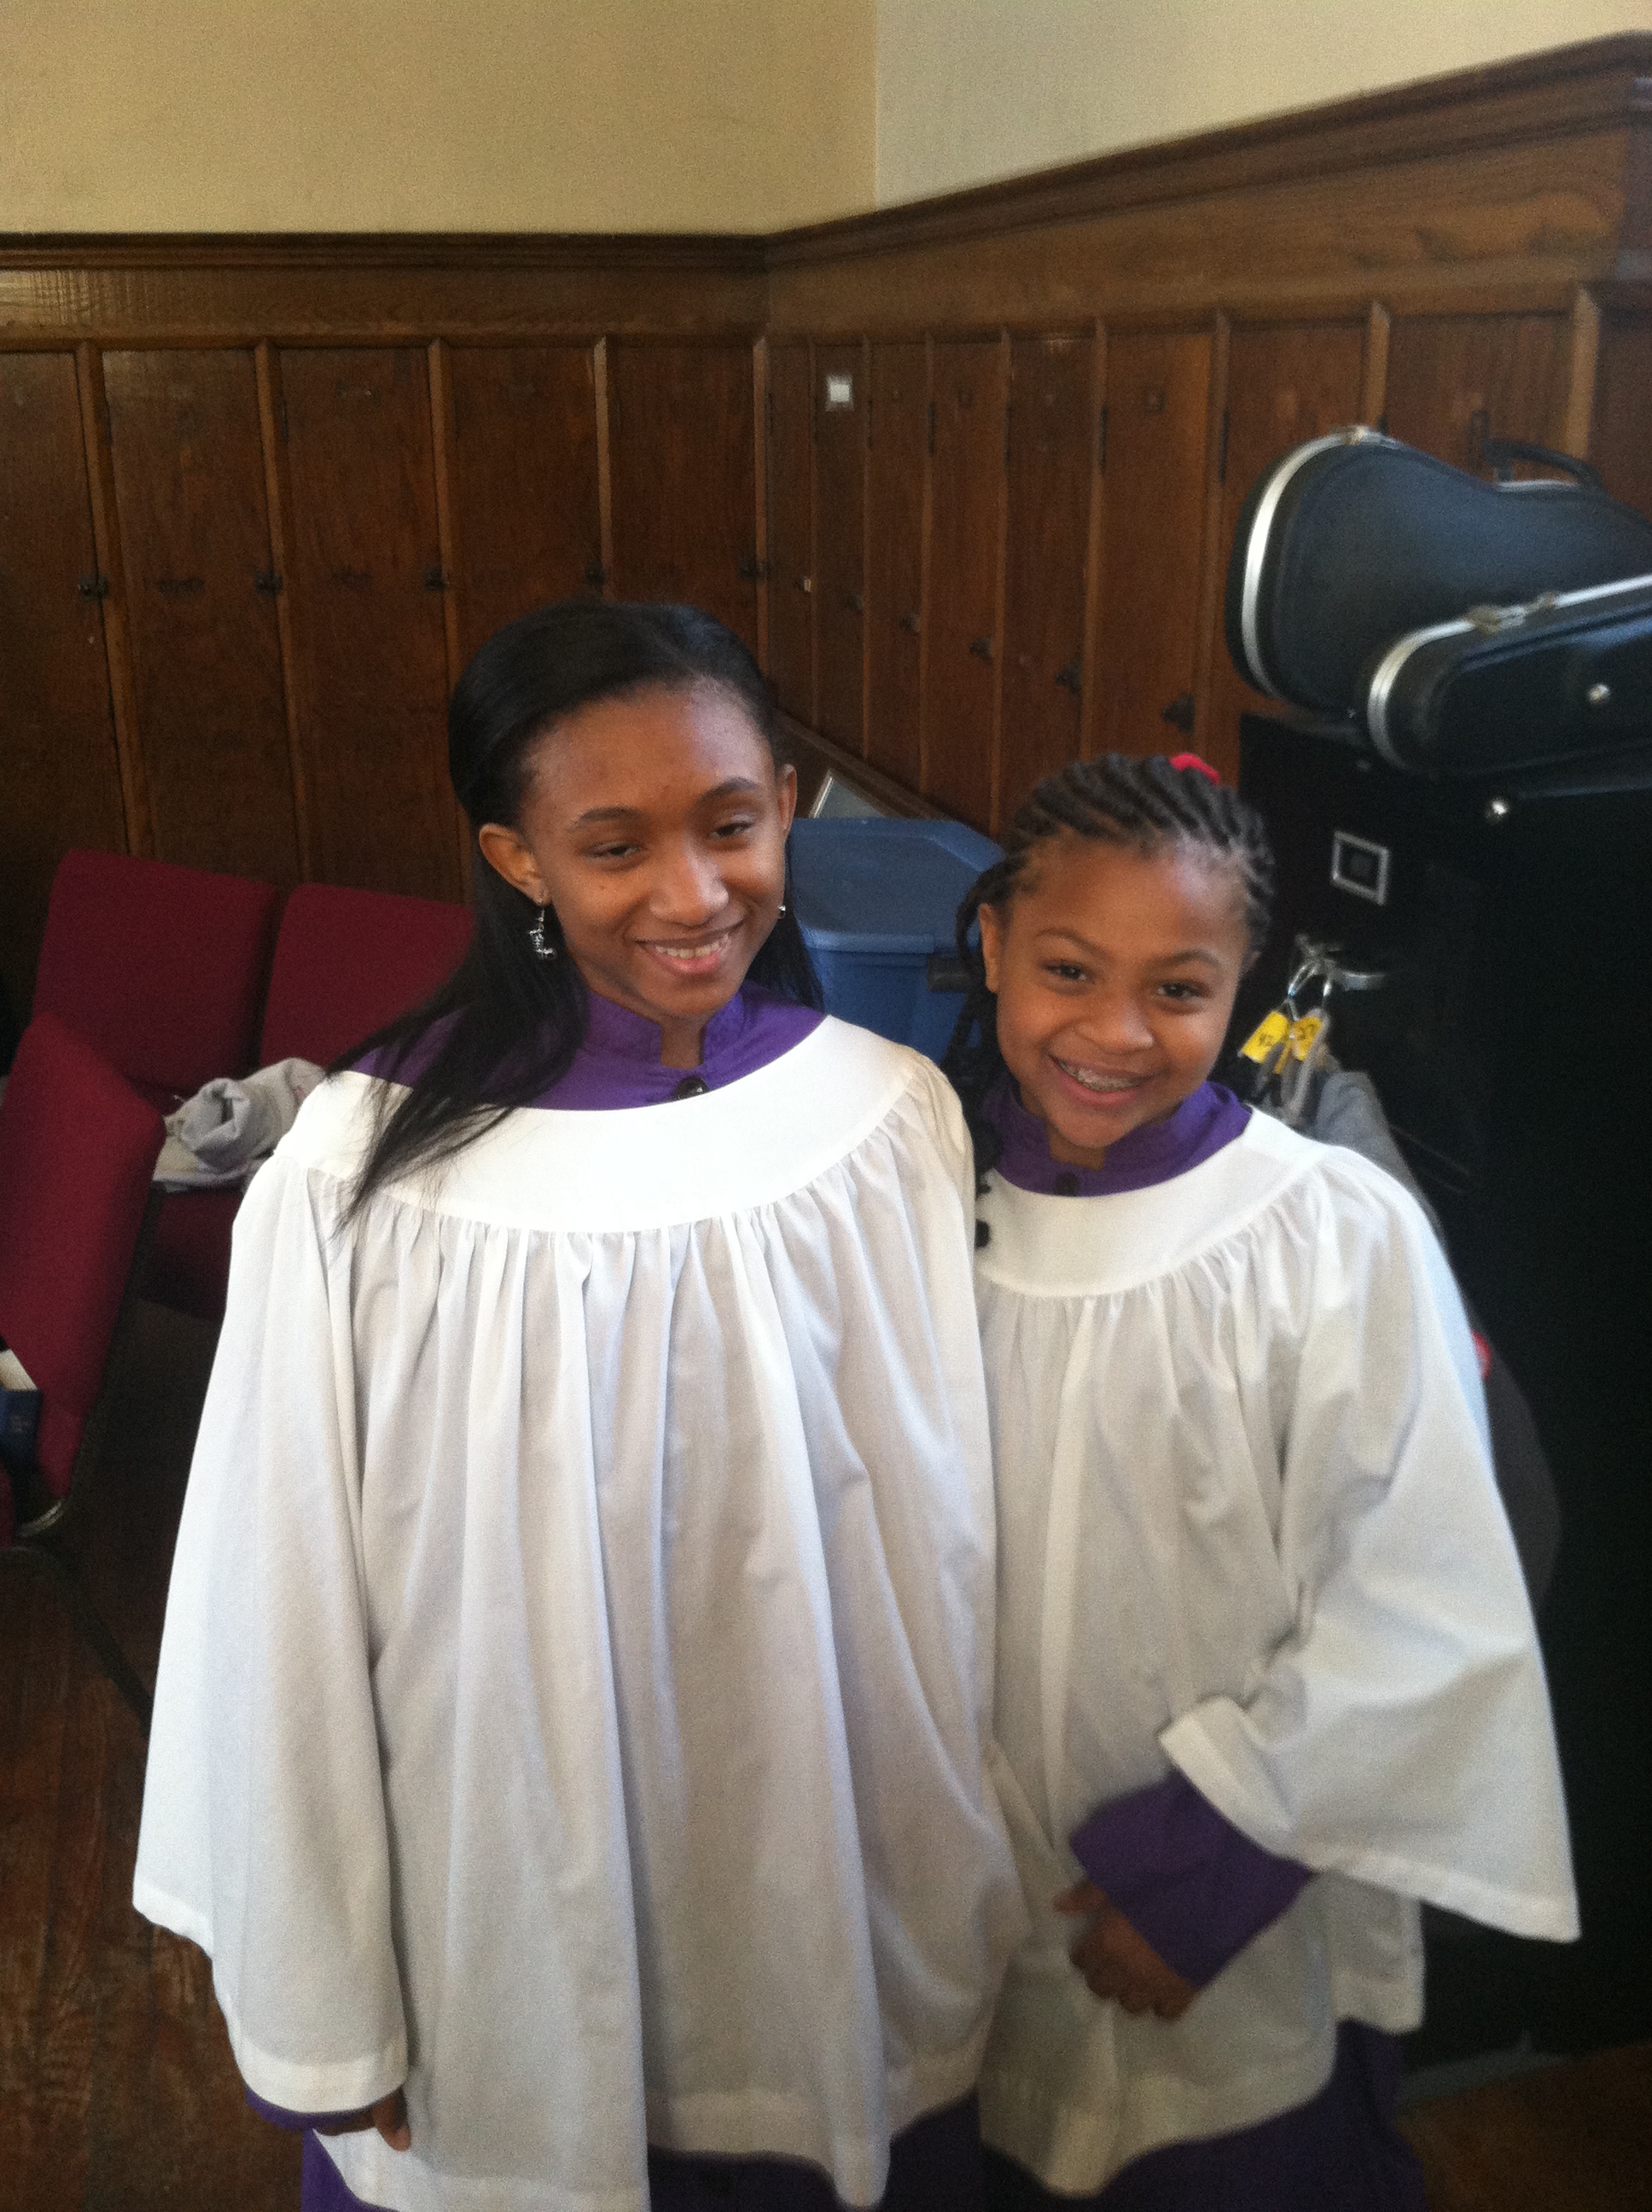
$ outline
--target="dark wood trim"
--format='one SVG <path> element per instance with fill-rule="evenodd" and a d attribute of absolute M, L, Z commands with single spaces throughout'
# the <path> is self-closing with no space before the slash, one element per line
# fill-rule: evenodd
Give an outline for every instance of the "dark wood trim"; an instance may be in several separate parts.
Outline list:
<path fill-rule="evenodd" d="M 318 868 L 317 845 L 312 812 L 307 749 L 307 708 L 301 687 L 288 519 L 293 510 L 287 462 L 284 402 L 281 386 L 281 364 L 275 348 L 265 341 L 254 349 L 260 432 L 264 468 L 271 567 L 282 586 L 275 599 L 288 736 L 297 853 L 301 880 L 314 881 Z"/>
<path fill-rule="evenodd" d="M 1214 319 L 1206 412 L 1206 487 L 1193 681 L 1195 713 L 1192 745 L 1196 750 L 1209 748 L 1213 661 L 1224 580 L 1220 561 L 1220 535 L 1227 438 L 1229 362 L 1231 334 L 1230 319 L 1218 312 Z"/>
<path fill-rule="evenodd" d="M 76 349 L 76 367 L 96 561 L 104 591 L 100 611 L 109 676 L 114 737 L 120 776 L 128 850 L 137 855 L 154 856 L 153 812 L 142 749 L 127 611 L 127 587 L 116 506 L 107 407 L 100 349 L 84 343 Z"/>
<path fill-rule="evenodd" d="M 908 818 L 950 819 L 944 809 L 887 775 L 868 761 L 831 741 L 800 720 L 782 712 L 778 716 L 780 750 L 789 759 L 814 753 L 842 781 L 898 816 Z M 807 788 L 807 779 L 800 775 L 800 787 Z"/>
<path fill-rule="evenodd" d="M 534 233 L 0 233 L 0 262 L 17 268 L 88 268 L 331 269 L 349 274 L 363 268 L 513 270 L 689 270 L 761 276 L 766 265 L 767 240 L 762 235 L 734 234 Z"/>
<path fill-rule="evenodd" d="M 1652 114 L 1652 33 L 1631 32 L 1100 157 L 884 210 L 774 234 L 767 242 L 769 269 L 919 246 L 952 244 L 1151 204 L 1497 145 L 1510 139 L 1591 131 Z"/>

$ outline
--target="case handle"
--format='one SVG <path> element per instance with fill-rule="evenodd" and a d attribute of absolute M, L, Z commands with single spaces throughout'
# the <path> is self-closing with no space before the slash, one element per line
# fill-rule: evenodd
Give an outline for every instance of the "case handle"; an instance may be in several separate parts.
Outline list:
<path fill-rule="evenodd" d="M 1497 482 L 1509 482 L 1514 462 L 1522 461 L 1560 471 L 1588 489 L 1600 491 L 1605 489 L 1599 472 L 1588 462 L 1540 445 L 1520 440 L 1487 436 L 1481 441 L 1480 458 L 1483 465 L 1490 468 Z"/>

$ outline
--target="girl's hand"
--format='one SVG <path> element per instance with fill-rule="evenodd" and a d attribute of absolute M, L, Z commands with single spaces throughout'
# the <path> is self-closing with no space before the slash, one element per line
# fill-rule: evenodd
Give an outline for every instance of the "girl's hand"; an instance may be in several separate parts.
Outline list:
<path fill-rule="evenodd" d="M 1094 1996 L 1117 2002 L 1133 2016 L 1151 2012 L 1167 2022 L 1181 2019 L 1199 1993 L 1198 1989 L 1167 1964 L 1096 1884 L 1084 1880 L 1054 1899 L 1054 1910 L 1070 1917 L 1088 1918 L 1090 1923 L 1070 1953 Z"/>
<path fill-rule="evenodd" d="M 405 2151 L 411 2144 L 404 2090 L 399 2087 L 364 2109 L 332 2120 L 315 2130 L 317 2133 L 331 2136 L 374 2128 L 392 2150 Z"/>

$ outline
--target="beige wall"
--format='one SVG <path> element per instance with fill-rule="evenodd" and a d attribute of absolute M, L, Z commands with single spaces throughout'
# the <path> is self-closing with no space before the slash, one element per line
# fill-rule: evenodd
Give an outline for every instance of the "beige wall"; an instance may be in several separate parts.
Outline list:
<path fill-rule="evenodd" d="M 875 0 L 0 0 L 0 230 L 764 230 L 869 207 L 874 197 Z"/>
<path fill-rule="evenodd" d="M 878 0 L 878 201 L 886 204 L 1623 30 L 1652 28 L 1651 0 Z"/>

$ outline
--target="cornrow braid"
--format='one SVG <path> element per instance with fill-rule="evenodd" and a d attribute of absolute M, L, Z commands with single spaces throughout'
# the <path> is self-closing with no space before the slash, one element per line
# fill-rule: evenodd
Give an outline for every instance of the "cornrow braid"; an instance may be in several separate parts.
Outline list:
<path fill-rule="evenodd" d="M 984 1110 L 989 1095 L 1005 1073 L 997 1038 L 995 996 L 987 988 L 977 924 L 981 906 L 1002 907 L 1014 896 L 1039 847 L 1066 833 L 1150 854 L 1169 844 L 1206 852 L 1235 867 L 1244 895 L 1246 924 L 1253 946 L 1260 946 L 1269 928 L 1275 865 L 1261 816 L 1198 763 L 1179 767 L 1161 755 L 1139 759 L 1111 753 L 1091 761 L 1074 761 L 1040 782 L 1012 817 L 1005 836 L 1005 856 L 975 882 L 957 915 L 957 946 L 969 977 L 965 1000 L 942 1064 L 963 1104 L 972 1140 L 979 1186 L 998 1159 L 1001 1139 Z"/>

